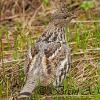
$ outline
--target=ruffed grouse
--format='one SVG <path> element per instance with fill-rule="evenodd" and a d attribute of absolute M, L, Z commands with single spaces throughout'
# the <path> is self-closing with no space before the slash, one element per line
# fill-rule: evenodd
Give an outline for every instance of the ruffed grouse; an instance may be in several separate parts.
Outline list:
<path fill-rule="evenodd" d="M 56 86 L 62 85 L 61 84 L 63 80 L 66 76 L 70 67 L 70 50 L 66 42 L 65 36 L 66 38 L 65 29 L 65 28 L 68 24 L 74 17 L 72 13 L 68 12 L 68 10 L 66 7 L 62 7 L 58 9 L 51 15 L 51 21 L 47 27 L 47 28 L 39 38 L 34 46 L 35 47 L 29 48 L 26 60 L 25 71 L 27 79 L 26 78 L 26 83 L 20 93 L 19 98 L 21 98 L 28 97 L 34 90 L 38 84 L 45 86 L 46 86 L 52 83 L 55 87 Z"/>

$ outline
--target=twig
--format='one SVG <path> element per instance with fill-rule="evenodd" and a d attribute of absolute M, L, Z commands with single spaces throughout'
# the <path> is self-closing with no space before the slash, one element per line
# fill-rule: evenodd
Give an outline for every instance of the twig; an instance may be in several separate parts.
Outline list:
<path fill-rule="evenodd" d="M 3 55 L 2 44 L 2 39 L 0 39 L 1 49 L 0 47 L 1 55 L 1 64 L 3 67 Z"/>
<path fill-rule="evenodd" d="M 11 16 L 3 18 L 0 19 L 0 22 L 7 20 L 13 19 L 19 17 L 19 15 L 13 15 L 15 16 Z"/>
<path fill-rule="evenodd" d="M 84 52 L 80 50 L 80 52 L 72 53 L 71 56 L 76 55 L 80 55 L 86 53 L 90 53 L 92 50 L 92 52 L 96 51 L 100 51 L 100 48 L 95 48 L 91 49 L 86 49 Z"/>
<path fill-rule="evenodd" d="M 93 98 L 95 96 L 93 95 L 54 95 L 50 96 L 47 96 L 43 97 L 45 96 L 41 97 L 41 100 L 52 100 L 52 98 L 60 97 L 58 98 L 62 100 L 66 97 L 82 97 L 87 98 L 85 97 Z"/>
<path fill-rule="evenodd" d="M 6 61 L 4 62 L 3 63 L 4 64 L 16 62 L 21 62 L 25 60 L 26 59 L 19 59 L 17 60 Z M 2 66 L 2 62 L 1 64 L 0 62 L 0 66 Z"/>
<path fill-rule="evenodd" d="M 87 61 L 98 60 L 96 59 L 100 60 L 100 57 L 94 57 L 94 58 L 82 59 L 78 59 L 71 62 L 73 63 L 81 61 Z"/>
<path fill-rule="evenodd" d="M 38 12 L 42 6 L 42 3 L 36 10 L 34 13 L 34 14 L 31 18 L 29 22 L 30 27 L 31 25 L 31 24 L 35 19 L 36 16 Z"/>
<path fill-rule="evenodd" d="M 82 20 L 84 21 L 80 20 L 72 20 L 71 23 L 100 23 L 100 20 Z"/>

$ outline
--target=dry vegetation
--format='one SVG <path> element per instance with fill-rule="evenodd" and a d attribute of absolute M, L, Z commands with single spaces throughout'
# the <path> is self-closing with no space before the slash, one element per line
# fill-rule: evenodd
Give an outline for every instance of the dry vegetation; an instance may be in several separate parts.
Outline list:
<path fill-rule="evenodd" d="M 43 31 L 48 23 L 50 18 L 50 14 L 58 3 L 57 0 L 0 0 L 0 100 L 17 100 L 18 93 L 24 83 L 25 77 L 24 78 L 23 67 L 25 54 L 27 50 L 27 45 L 34 45 L 34 44 L 36 40 Z M 39 100 L 40 98 L 43 100 L 58 100 L 58 96 L 60 100 L 96 100 L 94 99 L 99 100 L 100 96 L 99 97 L 100 91 L 100 18 L 100 7 L 99 0 L 93 0 L 93 1 L 88 8 L 88 4 L 83 3 L 84 0 L 66 0 L 67 5 L 70 6 L 75 5 L 79 5 L 80 9 L 79 9 L 74 13 L 78 15 L 77 19 L 72 22 L 69 27 L 66 28 L 66 36 L 72 52 L 71 51 L 72 59 L 72 68 L 67 79 L 64 82 L 64 88 L 58 93 L 55 92 L 57 91 L 52 91 L 52 95 L 48 89 L 46 89 L 44 93 L 39 93 L 44 95 L 40 96 L 38 92 L 39 92 L 37 88 L 35 95 L 36 96 L 32 96 L 29 100 L 34 100 L 32 99 L 33 97 L 37 98 L 35 100 Z M 56 93 L 58 95 L 53 95 Z M 91 6 L 92 4 L 93 2 L 93 6 Z"/>

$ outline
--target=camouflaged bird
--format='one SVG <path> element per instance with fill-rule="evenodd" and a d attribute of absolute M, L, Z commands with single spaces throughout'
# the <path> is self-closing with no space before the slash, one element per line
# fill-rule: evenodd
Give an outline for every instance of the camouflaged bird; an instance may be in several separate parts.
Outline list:
<path fill-rule="evenodd" d="M 62 82 L 66 76 L 70 67 L 70 50 L 66 42 L 66 39 L 65 28 L 68 24 L 74 17 L 72 13 L 68 12 L 67 8 L 65 7 L 64 7 L 57 9 L 51 16 L 51 21 L 47 27 L 47 28 L 39 38 L 34 46 L 35 47 L 29 48 L 26 60 L 25 70 L 26 78 L 27 76 L 26 82 L 22 90 L 21 90 L 19 98 L 21 98 L 28 97 L 34 90 L 38 85 L 39 84 L 45 86 L 46 86 L 52 83 L 53 85 L 58 87 Z"/>

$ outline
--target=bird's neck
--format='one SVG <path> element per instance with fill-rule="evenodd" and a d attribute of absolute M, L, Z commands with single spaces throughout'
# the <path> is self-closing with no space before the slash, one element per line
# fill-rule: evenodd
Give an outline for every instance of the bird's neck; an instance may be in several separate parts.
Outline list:
<path fill-rule="evenodd" d="M 58 27 L 53 24 L 49 24 L 46 30 L 42 35 L 41 39 L 44 41 L 49 42 L 64 42 L 65 43 L 66 42 L 65 35 L 65 28 L 63 27 Z"/>

